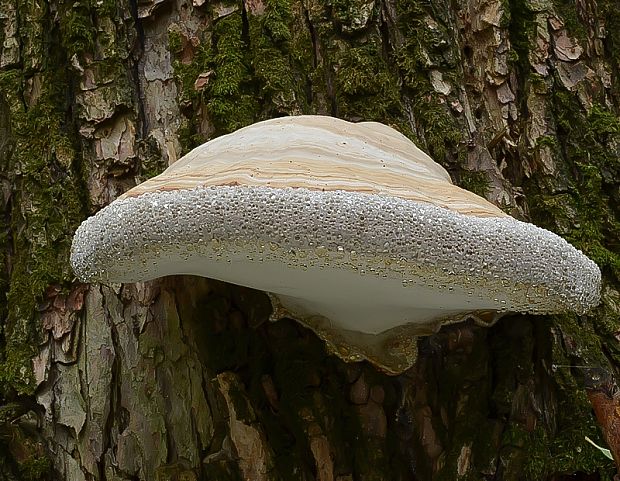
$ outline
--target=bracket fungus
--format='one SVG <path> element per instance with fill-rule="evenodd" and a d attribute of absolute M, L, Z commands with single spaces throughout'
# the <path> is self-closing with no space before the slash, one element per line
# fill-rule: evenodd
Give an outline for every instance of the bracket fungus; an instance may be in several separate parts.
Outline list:
<path fill-rule="evenodd" d="M 595 263 L 556 234 L 510 217 L 485 199 L 453 185 L 447 172 L 398 131 L 377 122 L 351 123 L 322 115 L 279 118 L 253 124 L 196 148 L 159 175 L 130 190 L 79 226 L 72 244 L 71 261 L 77 276 L 85 282 L 136 282 L 174 274 L 194 274 L 267 291 L 274 307 L 273 318 L 291 317 L 310 327 L 325 341 L 332 352 L 349 361 L 366 359 L 390 373 L 400 373 L 415 362 L 417 337 L 434 333 L 441 325 L 471 318 L 488 325 L 506 312 L 553 313 L 572 311 L 582 314 L 598 303 L 601 273 Z"/>

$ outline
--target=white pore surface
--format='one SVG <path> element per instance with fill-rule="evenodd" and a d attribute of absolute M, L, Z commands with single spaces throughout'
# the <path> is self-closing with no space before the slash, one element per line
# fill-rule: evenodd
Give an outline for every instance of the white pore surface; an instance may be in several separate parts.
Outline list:
<path fill-rule="evenodd" d="M 464 311 L 498 309 L 498 303 L 485 299 L 482 292 L 470 297 L 468 291 L 459 287 L 451 291 L 448 297 L 445 292 L 418 284 L 403 286 L 402 279 L 360 274 L 358 270 L 335 267 L 309 267 L 303 270 L 279 261 L 266 260 L 255 257 L 250 261 L 245 254 L 235 254 L 225 257 L 206 257 L 200 254 L 193 254 L 188 257 L 168 256 L 158 261 L 158 276 L 179 274 L 198 275 L 266 291 L 276 295 L 283 307 L 303 319 L 318 315 L 330 321 L 334 327 L 353 331 L 376 334 L 394 327 L 410 323 L 429 324 L 435 320 L 453 316 Z"/>
<path fill-rule="evenodd" d="M 303 189 L 235 186 L 218 186 L 147 194 L 116 201 L 83 223 L 75 234 L 70 262 L 79 278 L 87 282 L 134 282 L 174 274 L 195 274 L 275 293 L 292 315 L 302 320 L 312 315 L 323 316 L 335 326 L 358 332 L 378 333 L 404 323 L 428 324 L 464 311 L 487 310 L 551 313 L 570 311 L 582 313 L 600 301 L 600 271 L 594 263 L 556 234 L 509 217 L 471 217 L 429 204 L 386 196 L 340 191 L 323 192 Z"/>

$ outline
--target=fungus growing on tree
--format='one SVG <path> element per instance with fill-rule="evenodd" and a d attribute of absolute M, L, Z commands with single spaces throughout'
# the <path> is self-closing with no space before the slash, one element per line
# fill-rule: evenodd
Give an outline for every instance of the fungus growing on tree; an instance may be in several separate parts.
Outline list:
<path fill-rule="evenodd" d="M 291 317 L 312 328 L 336 354 L 348 361 L 367 359 L 392 374 L 412 366 L 416 356 L 416 338 L 436 331 L 441 325 L 471 318 L 488 325 L 508 311 L 541 314 L 574 311 L 581 314 L 599 302 L 600 271 L 592 261 L 560 237 L 544 229 L 514 219 L 484 199 L 452 184 L 448 173 L 398 131 L 375 122 L 351 123 L 331 117 L 301 116 L 266 120 L 213 140 L 193 150 L 161 174 L 132 189 L 84 222 L 76 232 L 70 260 L 78 277 L 85 282 L 137 282 L 174 274 L 194 274 L 267 291 L 274 307 L 274 318 Z"/>

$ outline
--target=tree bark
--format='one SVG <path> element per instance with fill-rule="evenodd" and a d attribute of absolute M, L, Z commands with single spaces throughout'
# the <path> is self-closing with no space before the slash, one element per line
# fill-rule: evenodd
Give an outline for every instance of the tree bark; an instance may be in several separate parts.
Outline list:
<path fill-rule="evenodd" d="M 0 0 L 0 262 L 0 480 L 320 480 L 608 480 L 615 474 L 614 464 L 584 438 L 613 445 L 614 409 L 596 419 L 589 397 L 607 407 L 618 400 L 615 381 L 620 361 L 620 12 L 614 0 L 329 0 L 251 0 L 239 1 L 171 0 Z M 305 113 L 384 122 L 402 131 L 448 170 L 456 183 L 486 197 L 512 215 L 558 233 L 594 259 L 604 272 L 602 304 L 586 316 L 508 316 L 488 329 L 465 321 L 419 341 L 419 362 L 401 376 L 390 377 L 364 363 L 346 364 L 328 353 L 319 338 L 291 320 L 269 322 L 270 305 L 266 294 L 201 278 L 175 277 L 129 285 L 82 285 L 74 279 L 67 259 L 72 235 L 79 223 L 134 185 L 159 172 L 200 143 L 261 119 Z"/>

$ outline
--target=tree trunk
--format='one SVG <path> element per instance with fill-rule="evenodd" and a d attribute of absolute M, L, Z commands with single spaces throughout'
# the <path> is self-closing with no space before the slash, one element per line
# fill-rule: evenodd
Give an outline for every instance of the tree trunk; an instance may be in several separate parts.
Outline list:
<path fill-rule="evenodd" d="M 620 11 L 615 0 L 255 0 L 235 1 L 175 0 L 0 0 L 0 170 L 2 219 L 0 237 L 0 480 L 320 480 L 608 480 L 616 473 L 613 463 L 584 438 L 614 449 L 615 378 L 620 361 Z M 456 183 L 486 197 L 512 215 L 559 233 L 599 264 L 604 276 L 602 304 L 587 316 L 508 316 L 490 328 L 462 322 L 419 341 L 419 362 L 401 376 L 390 377 L 364 363 L 346 364 L 330 354 L 314 334 L 290 320 L 269 322 L 270 303 L 263 293 L 200 278 L 172 277 L 145 283 L 105 286 L 76 283 L 67 260 L 71 237 L 80 222 L 134 185 L 163 170 L 193 146 L 261 119 L 303 113 L 385 122 L 407 135 L 448 170 Z"/>

